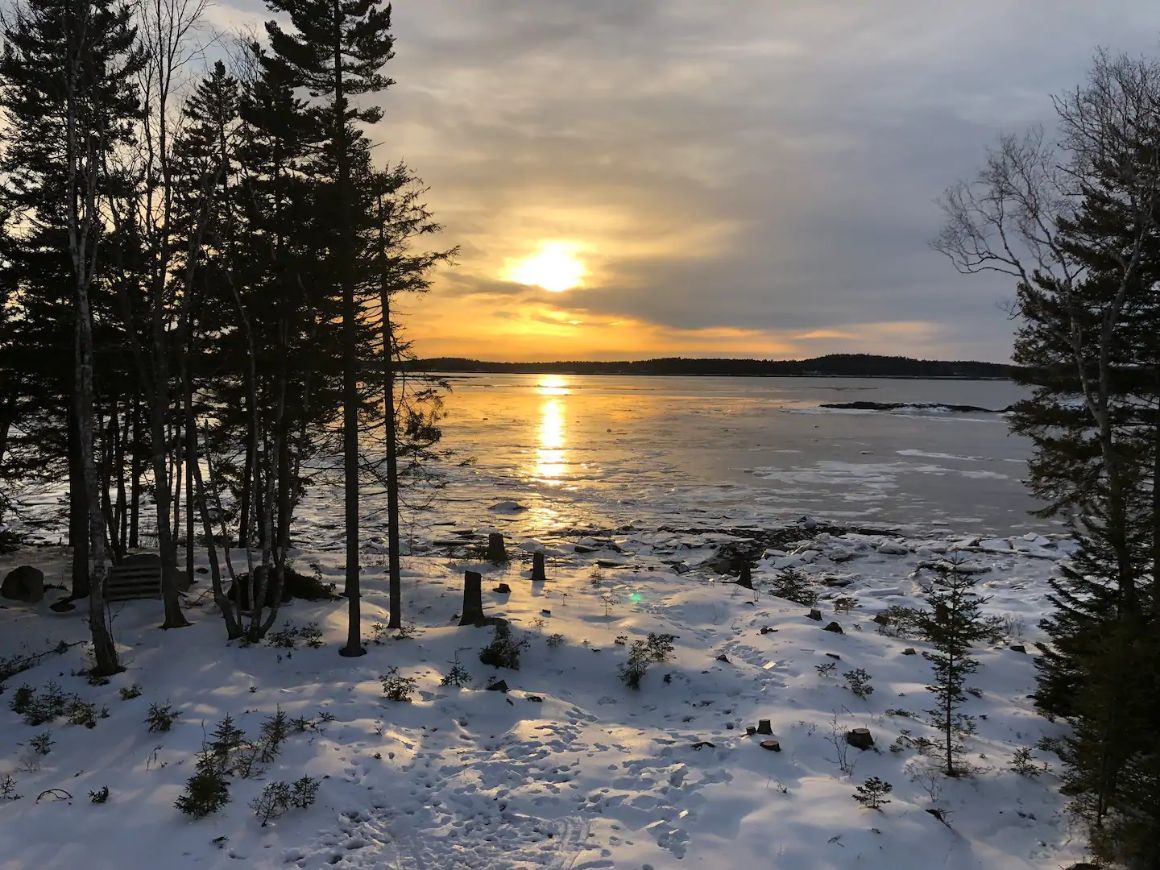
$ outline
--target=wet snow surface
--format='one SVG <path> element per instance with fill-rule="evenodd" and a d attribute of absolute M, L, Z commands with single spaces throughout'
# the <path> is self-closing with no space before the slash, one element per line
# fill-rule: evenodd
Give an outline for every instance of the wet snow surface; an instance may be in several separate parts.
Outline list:
<path fill-rule="evenodd" d="M 345 635 L 345 602 L 291 602 L 279 624 L 320 624 L 323 649 L 228 645 L 202 575 L 185 600 L 191 628 L 161 633 L 158 602 L 114 604 L 113 625 L 127 670 L 100 687 L 72 674 L 86 663 L 80 645 L 8 681 L 0 706 L 0 778 L 11 773 L 21 800 L 0 803 L 0 867 L 670 868 L 1055 868 L 1082 856 L 1082 839 L 1065 814 L 1053 771 L 1029 779 L 1008 769 L 1013 752 L 1061 731 L 1035 715 L 1029 700 L 1048 580 L 1067 551 L 1054 532 L 1007 509 L 1018 493 L 1020 450 L 994 421 L 929 431 L 939 420 L 904 421 L 909 440 L 892 437 L 901 415 L 829 414 L 749 396 L 724 403 L 740 421 L 713 456 L 671 445 L 674 411 L 646 418 L 656 403 L 623 395 L 600 401 L 601 413 L 573 414 L 576 394 L 498 392 L 488 407 L 458 392 L 460 421 L 448 423 L 448 442 L 480 461 L 450 470 L 443 497 L 408 525 L 403 617 L 416 636 L 368 644 L 368 656 L 347 660 L 335 654 Z M 1006 636 L 982 647 L 965 711 L 977 717 L 979 733 L 965 741 L 974 776 L 947 781 L 913 742 L 938 735 L 927 723 L 929 669 L 923 640 L 882 634 L 872 617 L 892 605 L 917 606 L 936 563 L 957 554 L 976 575 L 990 614 L 1005 618 Z M 291 739 L 260 780 L 235 779 L 225 811 L 191 822 L 173 808 L 206 733 L 228 712 L 251 733 L 279 706 L 292 716 L 335 718 Z M 8 603 L 0 613 L 0 653 L 37 652 L 87 635 L 82 612 L 52 613 L 53 590 L 39 606 Z M 343 572 L 338 494 L 319 489 L 303 504 L 295 566 L 341 585 Z M 493 630 L 457 626 L 464 569 L 484 571 L 485 609 L 528 641 L 519 671 L 492 669 L 477 658 Z M 31 728 L 7 707 L 15 687 L 53 681 L 110 712 L 91 730 L 64 722 Z M 264 784 L 305 774 L 322 779 L 317 803 L 261 827 L 247 806 Z M 387 619 L 386 560 L 371 500 L 364 551 L 364 636 Z M 617 679 L 629 644 L 653 632 L 677 635 L 672 661 L 652 664 L 636 692 Z M 818 593 L 822 621 L 767 590 L 785 568 L 798 568 Z M 822 454 L 810 419 L 867 419 L 887 422 L 862 424 L 842 437 L 870 446 Z M 68 554 L 54 546 L 0 558 L 0 571 L 28 562 L 61 583 Z M 870 775 L 893 783 L 892 801 L 879 812 L 861 808 L 850 795 Z M 876 748 L 848 751 L 853 773 L 842 772 L 831 734 L 868 727 Z M 377 677 L 391 667 L 419 682 L 412 704 L 386 701 Z M 678 414 L 694 441 L 721 427 L 720 413 L 692 402 Z M 473 561 L 491 528 L 505 532 L 513 562 L 499 567 Z M 735 550 L 755 556 L 754 592 L 720 572 Z M 151 703 L 171 703 L 182 713 L 169 733 L 149 733 L 143 720 Z M 745 728 L 768 718 L 782 751 L 768 752 Z M 874 693 L 861 700 L 841 676 L 859 667 L 870 674 Z M 468 689 L 439 685 L 456 658 L 474 677 Z M 1004 407 L 1009 398 L 943 393 L 941 401 Z M 587 440 L 605 429 L 635 433 L 616 450 Z M 529 582 L 531 552 L 548 553 L 548 583 Z M 47 728 L 56 744 L 48 756 L 33 758 L 28 741 Z M 49 787 L 67 789 L 73 800 L 35 799 Z M 86 795 L 107 784 L 109 802 L 92 805 Z M 139 683 L 142 697 L 123 702 L 118 689 Z M 812 509 L 827 487 L 845 496 Z M 1012 480 L 966 476 L 966 471 L 1004 473 Z M 484 689 L 497 678 L 507 681 L 508 693 Z M 944 490 L 909 486 L 915 476 Z"/>

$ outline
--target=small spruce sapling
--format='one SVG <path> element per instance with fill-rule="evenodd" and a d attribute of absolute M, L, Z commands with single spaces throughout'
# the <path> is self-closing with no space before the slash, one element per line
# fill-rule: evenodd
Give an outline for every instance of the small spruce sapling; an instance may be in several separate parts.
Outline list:
<path fill-rule="evenodd" d="M 933 666 L 934 680 L 927 688 L 936 698 L 936 707 L 928 711 L 933 725 L 943 733 L 944 771 L 950 777 L 958 776 L 964 770 L 955 762 L 964 749 L 958 738 L 974 731 L 973 718 L 962 713 L 960 709 L 966 698 L 966 678 L 977 670 L 978 662 L 969 655 L 972 646 L 987 636 L 988 631 L 980 607 L 986 601 L 973 591 L 974 580 L 960 569 L 961 562 L 953 561 L 935 578 L 927 598 L 930 609 L 924 612 L 921 622 L 924 633 L 935 649 L 926 656 Z"/>
<path fill-rule="evenodd" d="M 874 690 L 871 684 L 871 677 L 862 667 L 848 672 L 843 675 L 846 681 L 847 687 L 858 697 L 863 700 L 867 698 L 872 694 Z"/>
<path fill-rule="evenodd" d="M 891 802 L 887 796 L 892 790 L 892 785 L 878 777 L 873 776 L 866 779 L 863 784 L 856 786 L 856 791 L 851 797 L 868 809 L 880 810 L 883 805 Z"/>

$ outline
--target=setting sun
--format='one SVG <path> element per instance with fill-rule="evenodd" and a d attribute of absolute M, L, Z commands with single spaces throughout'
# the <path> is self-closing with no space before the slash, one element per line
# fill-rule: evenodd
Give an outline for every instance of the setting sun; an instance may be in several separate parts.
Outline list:
<path fill-rule="evenodd" d="M 541 287 L 546 290 L 557 293 L 572 289 L 580 285 L 586 273 L 584 265 L 576 256 L 577 246 L 570 244 L 557 242 L 543 243 L 538 252 L 518 262 L 508 270 L 506 278 L 521 284 Z"/>

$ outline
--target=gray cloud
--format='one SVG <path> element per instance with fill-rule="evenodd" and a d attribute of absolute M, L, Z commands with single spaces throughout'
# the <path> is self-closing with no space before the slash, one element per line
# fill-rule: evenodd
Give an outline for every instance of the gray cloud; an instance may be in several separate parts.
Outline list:
<path fill-rule="evenodd" d="M 1160 9 L 1147 0 L 977 0 L 971 2 L 809 0 L 709 2 L 702 0 L 399 0 L 394 9 L 397 51 L 385 122 L 374 133 L 391 159 L 405 159 L 431 186 L 431 202 L 452 244 L 461 244 L 460 273 L 442 278 L 431 297 L 484 295 L 507 308 L 545 296 L 504 282 L 494 266 L 537 237 L 592 239 L 593 285 L 554 300 L 596 319 L 622 315 L 681 330 L 715 327 L 848 336 L 799 340 L 802 351 L 882 349 L 882 328 L 860 330 L 857 325 L 926 322 L 928 330 L 897 333 L 889 342 L 897 351 L 1000 360 L 1008 357 L 1011 325 L 998 304 L 1011 290 L 999 282 L 959 277 L 926 246 L 941 219 L 934 199 L 947 184 L 971 171 L 999 131 L 1051 119 L 1050 93 L 1078 84 L 1097 44 L 1134 53 L 1153 50 L 1160 27 Z M 250 0 L 240 0 L 224 14 L 261 12 Z"/>

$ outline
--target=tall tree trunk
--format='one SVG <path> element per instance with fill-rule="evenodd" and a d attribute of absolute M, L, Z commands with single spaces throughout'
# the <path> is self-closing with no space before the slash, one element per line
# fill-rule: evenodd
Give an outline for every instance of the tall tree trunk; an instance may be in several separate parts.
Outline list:
<path fill-rule="evenodd" d="M 343 20 L 341 0 L 334 0 L 332 5 L 334 25 L 332 44 L 335 88 L 334 115 L 335 154 L 338 172 L 340 223 L 340 254 L 338 261 L 342 294 L 343 348 L 343 426 L 345 506 L 346 562 L 345 592 L 348 599 L 348 639 L 340 654 L 349 657 L 363 656 L 366 652 L 361 642 L 359 515 L 359 464 L 357 340 L 355 290 L 352 269 L 355 250 L 350 187 L 350 157 L 346 140 L 345 97 L 343 75 L 342 28 Z"/>
<path fill-rule="evenodd" d="M 70 403 L 67 417 L 68 435 L 69 517 L 69 542 L 72 552 L 72 587 L 70 599 L 79 599 L 88 596 L 90 591 L 89 560 L 89 510 L 85 486 L 83 460 L 81 453 L 81 441 L 78 425 L 76 394 L 81 387 L 74 377 L 73 393 L 74 399 Z"/>
<path fill-rule="evenodd" d="M 140 503 L 142 477 L 143 471 L 140 459 L 140 455 L 142 440 L 142 430 L 140 424 L 140 404 L 134 399 L 132 405 L 132 437 L 130 451 L 130 495 L 128 541 L 128 549 L 139 549 Z"/>
<path fill-rule="evenodd" d="M 395 393 L 395 361 L 393 327 L 391 319 L 390 296 L 385 262 L 386 252 L 380 220 L 380 240 L 384 261 L 380 295 L 384 377 L 384 418 L 386 449 L 388 512 L 389 628 L 401 628 L 401 585 L 399 487 L 397 455 L 397 427 Z"/>

